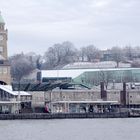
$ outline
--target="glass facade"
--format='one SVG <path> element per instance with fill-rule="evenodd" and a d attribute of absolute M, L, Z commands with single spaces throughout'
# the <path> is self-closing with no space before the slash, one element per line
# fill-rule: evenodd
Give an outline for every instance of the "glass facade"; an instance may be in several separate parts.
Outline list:
<path fill-rule="evenodd" d="M 140 68 L 130 68 L 126 69 L 102 69 L 95 71 L 96 70 L 86 71 L 77 77 L 73 79 L 75 82 L 82 83 L 89 86 L 98 85 L 101 83 L 99 82 L 111 83 L 115 82 L 114 83 L 131 82 L 140 82 Z"/>

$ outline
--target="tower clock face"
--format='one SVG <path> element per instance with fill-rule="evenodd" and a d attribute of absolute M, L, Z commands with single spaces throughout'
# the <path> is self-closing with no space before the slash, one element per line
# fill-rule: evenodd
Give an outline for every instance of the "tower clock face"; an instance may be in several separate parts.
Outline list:
<path fill-rule="evenodd" d="M 0 36 L 0 41 L 4 40 L 3 39 L 3 36 L 1 34 Z"/>

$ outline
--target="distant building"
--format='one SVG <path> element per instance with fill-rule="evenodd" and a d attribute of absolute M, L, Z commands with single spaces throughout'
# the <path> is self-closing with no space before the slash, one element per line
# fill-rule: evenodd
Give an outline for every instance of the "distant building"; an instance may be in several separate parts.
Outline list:
<path fill-rule="evenodd" d="M 11 82 L 10 67 L 10 65 L 8 61 L 7 48 L 8 32 L 6 28 L 5 30 L 5 23 L 1 15 L 1 12 L 0 14 L 0 84 L 10 84 Z"/>
<path fill-rule="evenodd" d="M 62 69 L 96 69 L 111 68 L 116 68 L 117 67 L 117 63 L 114 61 L 102 61 L 100 62 L 93 62 L 95 63 L 91 62 L 76 62 L 65 65 Z M 131 64 L 127 63 L 124 63 L 120 62 L 119 64 L 119 68 L 127 68 L 131 67 Z"/>
<path fill-rule="evenodd" d="M 66 81 L 70 79 L 75 82 L 77 83 L 81 83 L 90 87 L 94 86 L 95 85 L 100 85 L 100 83 L 101 81 L 107 83 L 120 83 L 124 82 L 129 83 L 133 83 L 140 82 L 140 68 L 108 68 L 104 69 L 75 69 L 57 70 L 42 70 L 42 81 L 45 82 L 51 81 L 64 80 L 62 81 L 66 80 Z"/>
<path fill-rule="evenodd" d="M 113 59 L 113 58 L 112 54 L 110 50 L 105 50 L 103 51 L 102 52 L 102 56 L 101 61 L 109 61 Z"/>

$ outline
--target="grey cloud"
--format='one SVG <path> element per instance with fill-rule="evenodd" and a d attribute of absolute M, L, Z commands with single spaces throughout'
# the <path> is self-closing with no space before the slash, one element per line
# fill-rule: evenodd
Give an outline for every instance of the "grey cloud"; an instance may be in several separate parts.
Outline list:
<path fill-rule="evenodd" d="M 122 46 L 127 44 L 138 45 L 140 44 L 139 38 L 140 34 L 140 30 L 139 26 L 140 22 L 140 0 L 21 0 L 23 1 L 15 0 L 10 0 L 6 1 L 0 0 L 0 9 L 4 18 L 6 22 L 6 25 L 9 30 L 9 48 L 12 49 L 26 51 L 27 47 L 29 51 L 33 49 L 36 50 L 41 46 L 43 52 L 51 45 L 54 43 L 63 42 L 61 41 L 69 40 L 76 44 L 76 46 L 82 46 L 88 44 L 94 43 L 97 47 L 104 48 L 110 47 L 117 44 Z M 19 44 L 22 47 L 18 47 Z"/>

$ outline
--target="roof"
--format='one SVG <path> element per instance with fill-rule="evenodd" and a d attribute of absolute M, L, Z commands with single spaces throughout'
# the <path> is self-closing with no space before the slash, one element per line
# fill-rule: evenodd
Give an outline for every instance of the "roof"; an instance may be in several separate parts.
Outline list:
<path fill-rule="evenodd" d="M 0 89 L 5 91 L 9 93 L 9 94 L 16 95 L 18 95 L 14 92 L 13 92 L 11 88 L 9 87 L 11 86 L 0 85 Z"/>
<path fill-rule="evenodd" d="M 117 101 L 104 101 L 102 100 L 98 101 L 87 100 L 83 101 L 59 101 L 51 102 L 55 104 L 56 103 L 74 103 L 72 104 L 77 103 L 75 104 L 80 103 L 89 103 L 102 104 L 117 104 L 119 102 Z"/>
<path fill-rule="evenodd" d="M 42 77 L 51 77 L 49 78 L 56 77 L 66 77 L 69 78 L 67 77 L 71 78 L 75 78 L 81 74 L 86 70 L 84 69 L 76 69 L 72 70 L 42 70 Z"/>
<path fill-rule="evenodd" d="M 0 23 L 4 23 L 3 24 L 5 23 L 3 18 L 1 14 L 1 11 L 0 13 Z"/>
<path fill-rule="evenodd" d="M 22 102 L 18 101 L 0 101 L 0 104 L 20 104 Z"/>
<path fill-rule="evenodd" d="M 102 61 L 100 62 L 76 62 L 68 64 L 63 67 L 63 69 L 74 69 L 89 68 L 97 69 L 100 68 L 116 68 L 117 67 L 117 63 L 114 61 Z M 124 63 L 120 62 L 119 64 L 119 68 L 126 68 L 131 67 L 131 64 L 128 63 Z"/>
<path fill-rule="evenodd" d="M 32 95 L 24 91 L 19 91 L 21 92 L 17 91 L 14 91 L 18 96 L 19 92 L 21 96 L 25 96 L 29 95 L 27 96 Z"/>
<path fill-rule="evenodd" d="M 0 85 L 0 89 L 5 91 L 9 93 L 10 94 L 15 95 L 13 96 L 17 96 L 19 92 L 18 91 L 14 91 L 12 90 L 12 86 L 10 85 Z M 20 95 L 31 95 L 29 93 L 22 91 L 20 91 Z"/>
<path fill-rule="evenodd" d="M 13 90 L 18 92 L 18 90 L 27 91 L 46 91 L 51 90 L 55 88 L 60 87 L 58 88 L 68 87 L 68 83 L 67 82 L 65 83 L 61 83 L 63 82 L 55 81 L 57 82 L 54 82 L 50 83 L 52 82 L 37 83 L 20 83 L 20 87 L 18 83 L 12 83 L 13 89 Z"/>
<path fill-rule="evenodd" d="M 129 70 L 140 70 L 140 68 L 110 68 L 106 69 L 73 69 L 59 70 L 44 70 L 40 71 L 42 72 L 42 78 L 44 77 L 51 78 L 56 77 L 61 78 L 59 77 L 64 77 L 68 78 L 68 77 L 73 79 L 77 77 L 85 72 L 91 72 L 106 71 L 114 71 Z"/>

